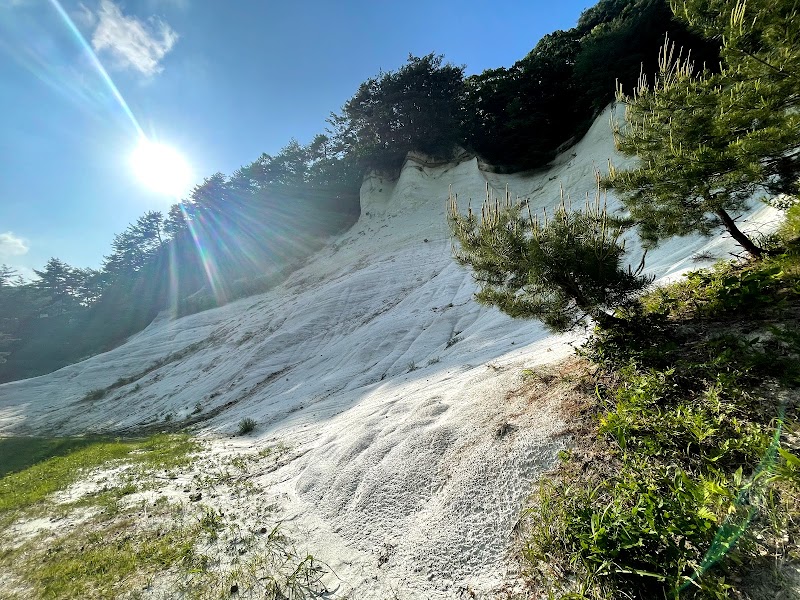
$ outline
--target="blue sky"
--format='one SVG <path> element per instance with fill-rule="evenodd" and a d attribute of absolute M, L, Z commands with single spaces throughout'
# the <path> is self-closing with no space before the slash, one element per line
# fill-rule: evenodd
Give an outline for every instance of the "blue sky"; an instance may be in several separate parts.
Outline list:
<path fill-rule="evenodd" d="M 383 1 L 165 0 L 0 0 L 0 262 L 12 265 L 28 275 L 54 255 L 77 267 L 99 267 L 114 235 L 147 210 L 165 210 L 177 199 L 150 191 L 134 175 L 128 160 L 141 132 L 177 149 L 189 161 L 196 183 L 217 171 L 228 173 L 266 153 L 275 153 L 293 137 L 304 143 L 325 130 L 325 119 L 351 96 L 361 82 L 382 70 L 393 70 L 403 65 L 409 53 L 420 55 L 435 52 L 472 73 L 510 64 L 522 57 L 548 32 L 572 27 L 591 0 L 531 1 L 425 0 Z"/>

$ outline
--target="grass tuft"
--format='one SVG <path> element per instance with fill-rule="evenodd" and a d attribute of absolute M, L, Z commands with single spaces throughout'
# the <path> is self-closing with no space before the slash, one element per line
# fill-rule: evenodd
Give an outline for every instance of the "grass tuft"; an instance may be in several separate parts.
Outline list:
<path fill-rule="evenodd" d="M 242 436 L 250 433 L 254 431 L 257 427 L 257 423 L 254 419 L 247 417 L 239 421 L 238 426 L 238 435 Z"/>

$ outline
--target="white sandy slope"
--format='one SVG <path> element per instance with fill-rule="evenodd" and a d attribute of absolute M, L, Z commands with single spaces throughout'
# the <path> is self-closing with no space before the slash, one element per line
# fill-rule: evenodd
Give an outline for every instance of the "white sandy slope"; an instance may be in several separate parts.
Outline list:
<path fill-rule="evenodd" d="M 438 167 L 410 157 L 396 183 L 372 177 L 362 187 L 362 217 L 352 229 L 322 249 L 284 283 L 265 294 L 174 321 L 164 316 L 119 348 L 48 375 L 0 386 L 0 433 L 59 433 L 103 432 L 188 418 L 197 410 L 216 415 L 201 424 L 210 437 L 233 433 L 239 420 L 249 416 L 258 422 L 256 446 L 282 442 L 291 447 L 295 460 L 256 481 L 265 494 L 252 502 L 274 501 L 303 547 L 328 563 L 337 574 L 330 582 L 355 598 L 458 598 L 467 590 L 490 597 L 507 576 L 510 535 L 533 481 L 550 468 L 567 440 L 558 435 L 565 427 L 553 406 L 506 398 L 520 384 L 521 370 L 569 356 L 575 336 L 552 337 L 536 322 L 517 321 L 474 303 L 470 273 L 454 264 L 445 216 L 448 186 L 479 206 L 487 181 L 500 194 L 507 183 L 514 195 L 529 196 L 533 207 L 553 207 L 558 201 L 560 183 L 578 200 L 594 188 L 593 169 L 627 162 L 615 154 L 606 111 L 579 144 L 557 159 L 550 170 L 531 175 L 496 175 L 483 171 L 475 158 Z M 702 252 L 721 258 L 734 248 L 730 240 L 673 239 L 648 255 L 648 271 L 663 279 L 697 266 L 691 257 Z M 83 401 L 86 392 L 142 372 L 171 354 L 167 363 L 96 401 Z M 775 218 L 768 209 L 751 213 L 750 228 Z M 221 452 L 237 451 L 221 438 L 211 444 Z M 510 433 L 498 438 L 499 428 L 511 424 Z"/>

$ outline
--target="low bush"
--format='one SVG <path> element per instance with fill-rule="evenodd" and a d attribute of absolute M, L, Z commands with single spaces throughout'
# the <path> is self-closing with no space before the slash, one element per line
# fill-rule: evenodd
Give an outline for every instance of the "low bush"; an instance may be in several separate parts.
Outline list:
<path fill-rule="evenodd" d="M 730 598 L 746 594 L 748 572 L 772 573 L 775 590 L 782 585 L 776 564 L 799 557 L 796 540 L 800 534 L 800 445 L 796 441 L 798 406 L 786 400 L 800 384 L 800 331 L 796 317 L 800 308 L 798 257 L 788 254 L 745 265 L 726 264 L 687 276 L 685 280 L 649 294 L 638 307 L 629 308 L 618 325 L 597 329 L 581 353 L 597 365 L 596 404 L 585 425 L 593 432 L 587 447 L 572 453 L 559 468 L 551 482 L 539 488 L 539 505 L 531 510 L 531 531 L 525 554 L 542 586 L 581 598 Z"/>
<path fill-rule="evenodd" d="M 238 435 L 245 435 L 254 431 L 258 423 L 253 419 L 248 417 L 239 421 L 238 426 Z"/>

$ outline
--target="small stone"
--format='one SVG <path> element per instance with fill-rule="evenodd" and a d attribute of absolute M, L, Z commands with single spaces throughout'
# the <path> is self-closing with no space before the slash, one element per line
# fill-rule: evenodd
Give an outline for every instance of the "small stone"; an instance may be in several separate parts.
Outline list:
<path fill-rule="evenodd" d="M 261 527 L 259 531 L 262 534 L 266 534 L 267 532 L 267 528 L 265 527 Z"/>
<path fill-rule="evenodd" d="M 202 492 L 196 492 L 189 495 L 189 500 L 192 502 L 196 502 L 202 499 Z"/>
<path fill-rule="evenodd" d="M 233 595 L 238 594 L 239 588 L 238 589 L 238 584 L 232 584 L 230 588 L 230 594 Z"/>

